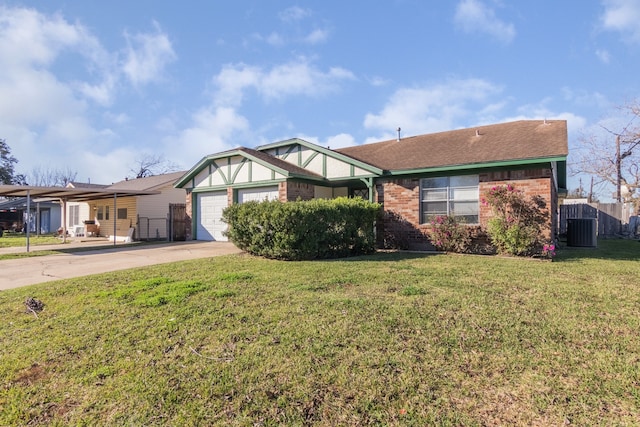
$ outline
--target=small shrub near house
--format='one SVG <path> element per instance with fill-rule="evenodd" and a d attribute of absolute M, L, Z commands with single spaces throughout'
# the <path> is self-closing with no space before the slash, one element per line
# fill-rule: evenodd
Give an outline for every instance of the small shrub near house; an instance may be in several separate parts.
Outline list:
<path fill-rule="evenodd" d="M 254 255 L 277 259 L 295 260 L 336 258 L 371 253 L 375 251 L 374 223 L 380 211 L 380 206 L 358 198 L 338 198 L 330 200 L 321 199 L 283 203 L 277 201 L 253 202 L 230 205 L 223 213 L 223 219 L 229 226 L 228 237 L 237 247 Z"/>
<path fill-rule="evenodd" d="M 542 249 L 545 238 L 544 233 L 548 215 L 545 201 L 539 196 L 527 198 L 523 192 L 510 185 L 492 187 L 482 202 L 491 207 L 493 214 L 487 225 L 487 232 L 493 245 L 498 253 L 521 256 L 534 255 Z"/>
<path fill-rule="evenodd" d="M 439 215 L 432 218 L 430 222 L 431 226 L 427 235 L 431 243 L 436 249 L 448 252 L 478 254 L 491 254 L 496 252 L 488 241 L 488 238 L 484 229 L 478 225 L 469 225 L 452 215 Z"/>
<path fill-rule="evenodd" d="M 439 215 L 432 218 L 431 223 L 431 229 L 428 236 L 432 244 L 439 250 L 462 253 L 470 252 L 472 243 L 472 230 L 467 226 L 459 221 L 453 216 L 447 216 Z"/>

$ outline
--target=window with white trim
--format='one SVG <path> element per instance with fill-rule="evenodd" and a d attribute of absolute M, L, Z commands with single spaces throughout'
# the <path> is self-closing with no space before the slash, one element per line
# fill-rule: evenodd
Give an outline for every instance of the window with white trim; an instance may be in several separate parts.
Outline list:
<path fill-rule="evenodd" d="M 477 224 L 479 221 L 479 175 L 465 175 L 463 176 L 457 176 L 430 178 L 421 179 L 421 223 L 428 223 L 432 217 L 441 215 L 444 216 L 450 215 L 467 224 Z"/>
<path fill-rule="evenodd" d="M 74 206 L 69 206 L 69 210 L 68 227 L 72 227 L 79 224 L 79 205 L 72 205 Z"/>

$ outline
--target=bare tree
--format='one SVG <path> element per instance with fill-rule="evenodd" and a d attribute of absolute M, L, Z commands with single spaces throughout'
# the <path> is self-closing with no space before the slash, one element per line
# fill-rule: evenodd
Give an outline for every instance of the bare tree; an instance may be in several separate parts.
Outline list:
<path fill-rule="evenodd" d="M 614 188 L 615 192 L 614 197 L 617 201 L 638 203 L 640 199 L 639 191 L 640 187 L 640 104 L 636 101 L 618 108 L 621 113 L 616 122 L 602 121 L 599 125 L 599 130 L 580 137 L 581 147 L 575 163 L 572 168 L 572 173 L 590 175 L 596 179 L 596 186 Z"/>
<path fill-rule="evenodd" d="M 135 178 L 141 178 L 163 174 L 178 171 L 180 166 L 166 159 L 162 155 L 148 154 L 144 154 L 136 160 L 130 171 Z"/>
<path fill-rule="evenodd" d="M 77 172 L 72 170 L 68 167 L 60 169 L 54 169 L 47 167 L 42 167 L 38 166 L 33 168 L 31 172 L 26 176 L 27 180 L 31 185 L 40 186 L 52 186 L 65 187 L 70 182 L 76 180 Z"/>

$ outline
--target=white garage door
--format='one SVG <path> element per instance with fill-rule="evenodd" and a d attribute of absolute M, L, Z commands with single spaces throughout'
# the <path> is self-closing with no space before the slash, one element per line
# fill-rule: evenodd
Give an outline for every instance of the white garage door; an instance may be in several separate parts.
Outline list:
<path fill-rule="evenodd" d="M 261 202 L 267 200 L 278 200 L 278 186 L 271 186 L 267 187 L 244 189 L 238 190 L 238 203 L 244 203 L 250 201 L 254 201 Z"/>
<path fill-rule="evenodd" d="M 227 194 L 226 190 L 221 192 L 199 193 L 197 196 L 197 207 L 198 221 L 196 235 L 197 240 L 205 240 L 226 241 L 227 237 L 222 234 L 226 229 L 228 225 L 221 220 L 223 209 L 227 207 L 228 203 Z"/>

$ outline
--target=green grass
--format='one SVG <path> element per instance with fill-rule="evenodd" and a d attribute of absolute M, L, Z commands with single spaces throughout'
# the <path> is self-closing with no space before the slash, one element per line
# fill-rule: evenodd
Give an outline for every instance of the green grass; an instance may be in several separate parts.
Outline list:
<path fill-rule="evenodd" d="M 566 425 L 626 426 L 640 423 L 640 248 L 637 241 L 601 241 L 598 249 L 562 249 L 554 262 L 496 257 L 391 253 L 336 261 L 284 262 L 237 256 L 190 261 L 38 285 L 0 292 L 0 425 L 239 425 L 397 425 L 401 426 Z M 36 297 L 47 305 L 38 315 L 25 312 L 25 298 Z"/>
<path fill-rule="evenodd" d="M 1 238 L 0 236 L 0 247 L 19 247 L 26 246 L 26 235 L 21 233 L 15 233 L 5 232 Z M 36 235 L 30 234 L 29 244 L 34 246 L 41 245 L 62 244 L 62 240 L 54 235 Z"/>

